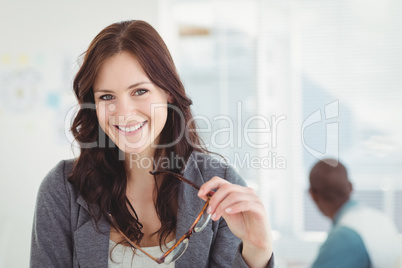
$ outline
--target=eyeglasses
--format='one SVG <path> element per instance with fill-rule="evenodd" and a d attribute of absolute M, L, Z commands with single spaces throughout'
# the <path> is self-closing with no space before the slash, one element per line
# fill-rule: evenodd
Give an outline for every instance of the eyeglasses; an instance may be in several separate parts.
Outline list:
<path fill-rule="evenodd" d="M 155 261 L 159 264 L 163 263 L 168 264 L 175 261 L 180 258 L 188 247 L 189 239 L 193 233 L 197 233 L 202 231 L 206 226 L 211 217 L 211 215 L 206 212 L 210 199 L 215 192 L 211 191 L 207 195 L 207 200 L 204 205 L 194 222 L 191 226 L 188 232 L 181 237 L 171 248 L 160 257 L 156 258 L 145 251 L 141 247 L 137 245 L 133 242 L 119 229 L 117 224 L 110 213 L 109 216 L 114 227 L 124 238 L 131 246 L 138 250 L 139 250 L 147 256 Z M 198 190 L 201 188 L 179 174 L 173 172 L 167 171 L 151 171 L 150 173 L 155 176 L 160 174 L 171 175 L 177 178 Z"/>

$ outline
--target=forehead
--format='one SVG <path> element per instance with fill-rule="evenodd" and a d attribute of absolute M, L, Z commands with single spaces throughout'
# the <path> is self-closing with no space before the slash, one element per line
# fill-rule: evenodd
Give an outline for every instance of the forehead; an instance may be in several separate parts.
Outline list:
<path fill-rule="evenodd" d="M 95 79 L 94 84 L 94 88 L 105 87 L 109 89 L 117 89 L 121 87 L 126 87 L 134 83 L 142 81 L 149 81 L 149 79 L 142 68 L 138 60 L 131 54 L 127 52 L 121 52 L 106 59 L 101 65 Z"/>

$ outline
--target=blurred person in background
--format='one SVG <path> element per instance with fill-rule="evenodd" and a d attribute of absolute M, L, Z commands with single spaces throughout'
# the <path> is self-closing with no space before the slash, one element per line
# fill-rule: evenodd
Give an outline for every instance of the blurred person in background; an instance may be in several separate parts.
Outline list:
<path fill-rule="evenodd" d="M 41 184 L 38 194 L 33 225 L 30 267 L 160 267 L 159 263 L 166 263 L 165 267 L 273 267 L 272 242 L 268 218 L 261 200 L 251 188 L 245 187 L 245 182 L 231 166 L 210 156 L 209 152 L 201 144 L 190 109 L 191 101 L 187 96 L 167 47 L 155 29 L 145 21 L 125 21 L 108 26 L 97 35 L 90 45 L 74 81 L 74 90 L 80 106 L 71 128 L 73 135 L 82 148 L 78 159 L 60 161 L 48 174 Z"/>
<path fill-rule="evenodd" d="M 351 199 L 351 195 L 353 188 L 348 176 L 347 171 L 343 164 L 333 159 L 325 159 L 315 164 L 311 171 L 309 176 L 310 186 L 309 191 L 311 196 L 321 213 L 332 220 L 333 225 L 331 230 L 328 235 L 327 239 L 321 247 L 312 268 L 367 268 L 371 267 L 386 268 L 400 267 L 399 261 L 401 250 L 397 229 L 393 222 L 383 213 L 379 211 L 360 204 L 356 201 Z"/>

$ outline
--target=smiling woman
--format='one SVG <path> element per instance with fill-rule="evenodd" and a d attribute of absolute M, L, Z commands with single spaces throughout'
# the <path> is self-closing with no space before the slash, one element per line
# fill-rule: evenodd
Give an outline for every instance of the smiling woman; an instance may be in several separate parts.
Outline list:
<path fill-rule="evenodd" d="M 211 157 L 203 147 L 195 127 L 190 105 L 191 101 L 187 96 L 177 73 L 168 49 L 159 35 L 148 23 L 141 21 L 127 21 L 110 25 L 98 34 L 87 49 L 83 63 L 74 80 L 74 90 L 81 108 L 74 120 L 71 129 L 76 140 L 81 144 L 98 143 L 104 134 L 108 139 L 107 145 L 94 147 L 82 146 L 80 156 L 76 159 L 61 161 L 47 176 L 42 183 L 38 195 L 32 236 L 31 267 L 153 267 L 170 256 L 169 267 L 273 267 L 272 243 L 268 218 L 261 201 L 251 188 L 245 187 L 245 183 L 232 167 Z M 152 165 L 140 165 L 148 159 Z M 159 254 L 166 257 L 156 259 Z M 201 234 L 191 236 L 195 231 Z"/>

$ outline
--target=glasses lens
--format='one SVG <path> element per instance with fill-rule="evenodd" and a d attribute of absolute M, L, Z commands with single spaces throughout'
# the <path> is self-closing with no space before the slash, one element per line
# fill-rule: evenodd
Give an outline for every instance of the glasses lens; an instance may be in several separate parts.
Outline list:
<path fill-rule="evenodd" d="M 197 223 L 194 228 L 194 232 L 199 232 L 203 230 L 207 225 L 209 220 L 210 220 L 211 216 L 211 214 L 208 214 L 205 209 L 200 219 Z"/>
<path fill-rule="evenodd" d="M 168 264 L 175 261 L 184 253 L 188 246 L 189 239 L 187 238 L 186 238 L 167 256 L 166 257 L 164 263 L 167 264 Z"/>

